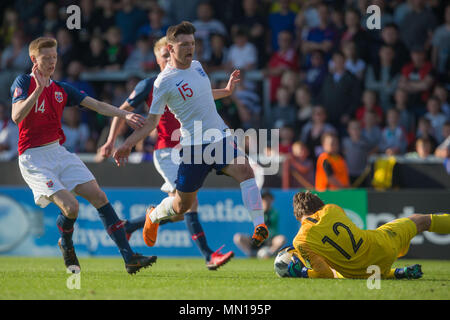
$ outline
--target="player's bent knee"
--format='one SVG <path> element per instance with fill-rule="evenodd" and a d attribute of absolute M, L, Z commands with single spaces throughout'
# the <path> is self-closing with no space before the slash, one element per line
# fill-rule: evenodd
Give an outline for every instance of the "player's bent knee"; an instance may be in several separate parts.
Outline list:
<path fill-rule="evenodd" d="M 78 201 L 74 200 L 76 201 L 71 201 L 63 204 L 62 210 L 64 215 L 67 217 L 71 219 L 75 219 L 78 217 L 79 205 Z"/>

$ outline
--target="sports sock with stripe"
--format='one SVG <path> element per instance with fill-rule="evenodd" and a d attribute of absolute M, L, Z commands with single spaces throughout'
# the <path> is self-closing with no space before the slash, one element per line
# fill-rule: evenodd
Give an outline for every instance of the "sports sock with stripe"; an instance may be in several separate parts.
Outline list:
<path fill-rule="evenodd" d="M 72 237 L 74 229 L 74 224 L 76 220 L 76 217 L 75 219 L 71 219 L 67 217 L 62 213 L 60 211 L 60 213 L 56 220 L 56 224 L 58 228 L 59 232 L 61 236 L 61 244 L 64 249 L 72 248 L 73 244 Z"/>
<path fill-rule="evenodd" d="M 208 246 L 205 234 L 199 220 L 197 212 L 189 212 L 184 215 L 185 222 L 188 229 L 191 235 L 192 240 L 193 240 L 207 261 L 209 261 L 210 257 L 213 252 Z"/>

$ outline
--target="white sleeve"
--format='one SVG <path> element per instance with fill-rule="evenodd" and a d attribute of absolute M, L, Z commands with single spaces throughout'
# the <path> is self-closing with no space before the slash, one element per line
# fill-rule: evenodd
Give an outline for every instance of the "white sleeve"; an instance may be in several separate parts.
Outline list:
<path fill-rule="evenodd" d="M 149 112 L 151 114 L 163 114 L 165 110 L 165 106 L 167 105 L 167 90 L 165 90 L 166 86 L 162 84 L 162 78 L 158 77 L 155 81 L 153 90 L 153 94 L 152 101 Z"/>

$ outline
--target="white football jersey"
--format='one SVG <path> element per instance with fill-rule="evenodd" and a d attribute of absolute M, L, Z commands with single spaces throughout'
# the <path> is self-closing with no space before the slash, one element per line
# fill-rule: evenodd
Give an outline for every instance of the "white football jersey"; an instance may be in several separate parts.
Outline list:
<path fill-rule="evenodd" d="M 154 114 L 163 114 L 166 105 L 178 120 L 181 125 L 181 145 L 185 146 L 202 144 L 212 142 L 206 138 L 204 136 L 205 131 L 212 129 L 217 129 L 213 132 L 220 132 L 222 138 L 227 135 L 226 130 L 228 128 L 220 116 L 217 111 L 212 92 L 211 84 L 207 75 L 198 61 L 193 60 L 189 69 L 177 69 L 168 64 L 165 68 L 158 76 L 154 83 L 152 104 L 149 113 Z"/>

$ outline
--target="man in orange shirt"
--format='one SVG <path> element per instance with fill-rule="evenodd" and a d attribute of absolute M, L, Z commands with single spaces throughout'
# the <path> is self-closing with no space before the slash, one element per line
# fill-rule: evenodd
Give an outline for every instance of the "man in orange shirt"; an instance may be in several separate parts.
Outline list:
<path fill-rule="evenodd" d="M 318 157 L 316 168 L 316 173 L 315 186 L 317 191 L 325 191 L 326 189 L 335 190 L 349 187 L 350 185 L 347 165 L 345 160 L 339 153 L 339 144 L 338 137 L 332 133 L 325 133 L 322 137 L 322 145 L 324 152 Z"/>

